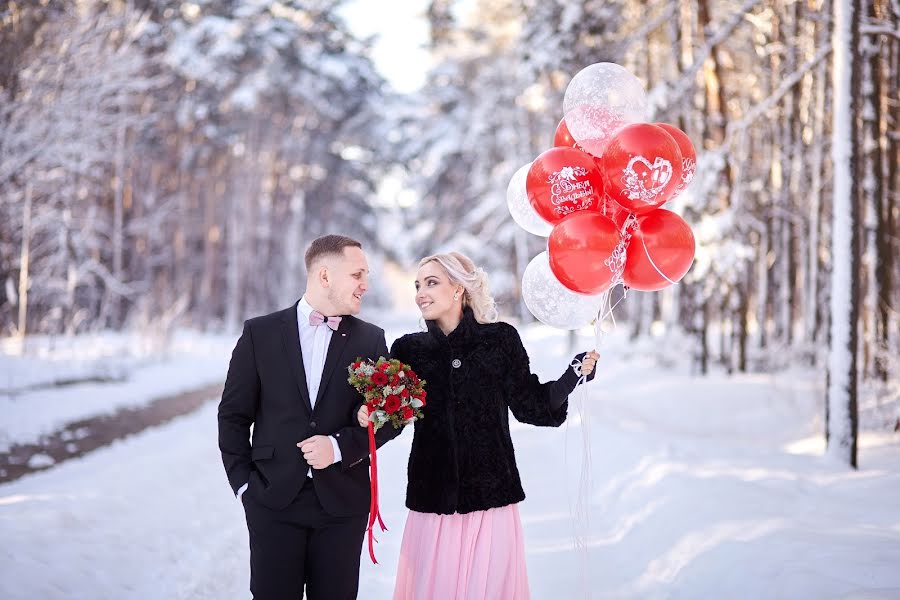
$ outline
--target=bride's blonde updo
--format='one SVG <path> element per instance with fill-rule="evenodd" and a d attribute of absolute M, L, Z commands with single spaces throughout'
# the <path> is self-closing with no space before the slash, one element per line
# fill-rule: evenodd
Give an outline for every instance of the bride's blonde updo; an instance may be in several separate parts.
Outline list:
<path fill-rule="evenodd" d="M 489 291 L 488 276 L 482 268 L 476 267 L 473 261 L 461 253 L 455 252 L 433 255 L 423 258 L 419 263 L 419 268 L 430 262 L 436 262 L 446 271 L 451 281 L 464 287 L 463 306 L 468 306 L 472 308 L 476 320 L 480 323 L 488 323 L 497 321 L 498 315 L 495 302 Z"/>

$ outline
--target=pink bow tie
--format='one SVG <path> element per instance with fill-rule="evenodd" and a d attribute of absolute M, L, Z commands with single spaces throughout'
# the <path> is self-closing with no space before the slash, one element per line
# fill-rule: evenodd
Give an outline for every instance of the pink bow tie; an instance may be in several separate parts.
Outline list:
<path fill-rule="evenodd" d="M 318 311 L 314 310 L 309 314 L 309 322 L 311 326 L 316 326 L 324 324 L 334 331 L 338 329 L 342 317 L 338 316 L 327 317 Z"/>

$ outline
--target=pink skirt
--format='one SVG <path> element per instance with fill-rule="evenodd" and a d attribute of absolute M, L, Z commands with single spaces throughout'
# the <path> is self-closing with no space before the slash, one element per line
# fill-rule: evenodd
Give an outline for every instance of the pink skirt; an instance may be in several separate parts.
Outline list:
<path fill-rule="evenodd" d="M 503 507 L 463 514 L 442 515 L 409 511 L 402 540 L 394 596 L 394 600 L 528 600 L 529 595 L 522 528 L 517 507 L 513 504 Z"/>

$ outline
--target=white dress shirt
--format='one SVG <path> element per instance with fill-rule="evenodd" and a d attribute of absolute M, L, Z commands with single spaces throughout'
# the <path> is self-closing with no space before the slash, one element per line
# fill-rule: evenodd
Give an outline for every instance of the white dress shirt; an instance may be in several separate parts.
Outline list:
<path fill-rule="evenodd" d="M 309 323 L 309 316 L 313 309 L 303 296 L 297 304 L 297 315 L 299 338 L 308 392 L 311 404 L 314 409 L 320 386 L 327 352 L 333 333 L 332 329 L 324 324 L 316 326 Z M 329 436 L 334 452 L 333 464 L 342 460 L 341 452 L 334 436 Z M 237 495 L 239 499 L 249 484 L 244 484 L 238 491 Z M 314 470 L 310 469 L 307 474 L 310 478 Z"/>

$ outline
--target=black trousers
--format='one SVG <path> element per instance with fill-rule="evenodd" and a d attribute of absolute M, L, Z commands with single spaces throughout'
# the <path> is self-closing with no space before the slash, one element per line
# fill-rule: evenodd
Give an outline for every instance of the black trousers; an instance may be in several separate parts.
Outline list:
<path fill-rule="evenodd" d="M 348 517 L 334 517 L 325 512 L 314 490 L 313 483 L 308 477 L 296 498 L 287 508 L 277 511 L 267 508 L 254 499 L 248 489 L 242 496 L 249 532 L 251 556 L 251 590 L 254 600 L 301 600 L 304 596 L 304 587 L 309 600 L 352 600 L 357 598 L 361 549 L 368 515 Z"/>

